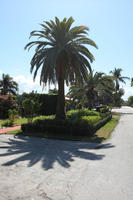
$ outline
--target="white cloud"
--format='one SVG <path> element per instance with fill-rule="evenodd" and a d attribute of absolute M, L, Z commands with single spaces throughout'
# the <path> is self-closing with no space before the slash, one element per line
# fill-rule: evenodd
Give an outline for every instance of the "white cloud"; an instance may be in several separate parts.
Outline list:
<path fill-rule="evenodd" d="M 125 87 L 124 89 L 125 93 L 123 97 L 124 100 L 127 100 L 129 96 L 133 96 L 133 88 L 129 87 Z"/>
<path fill-rule="evenodd" d="M 43 88 L 45 89 L 42 91 L 43 87 L 43 85 L 40 86 L 40 78 L 41 77 L 37 76 L 34 82 L 32 77 L 27 77 L 23 75 L 17 75 L 19 76 L 14 76 L 13 78 L 19 85 L 19 93 L 27 92 L 28 93 L 33 91 L 33 90 L 38 92 L 42 92 L 44 91 L 46 93 L 48 92 L 49 88 L 53 89 L 55 88 L 55 85 L 51 84 L 50 87 L 48 86 Z"/>
<path fill-rule="evenodd" d="M 19 93 L 27 92 L 27 93 L 32 91 L 33 90 L 37 90 L 37 91 L 41 90 L 41 87 L 39 82 L 39 78 L 38 76 L 34 82 L 32 78 L 33 77 L 26 77 L 23 75 L 17 75 L 19 76 L 14 76 L 13 79 L 18 83 L 19 87 Z"/>
<path fill-rule="evenodd" d="M 0 69 L 0 74 L 1 76 L 2 72 Z"/>

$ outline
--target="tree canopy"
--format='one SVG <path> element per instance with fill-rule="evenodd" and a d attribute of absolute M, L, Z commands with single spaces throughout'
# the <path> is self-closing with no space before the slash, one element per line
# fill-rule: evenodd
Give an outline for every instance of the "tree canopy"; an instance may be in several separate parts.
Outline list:
<path fill-rule="evenodd" d="M 17 82 L 14 81 L 12 77 L 11 77 L 7 74 L 2 74 L 2 79 L 0 81 L 0 92 L 2 95 L 13 94 L 13 95 L 17 93 L 16 92 L 18 91 L 18 86 Z"/>

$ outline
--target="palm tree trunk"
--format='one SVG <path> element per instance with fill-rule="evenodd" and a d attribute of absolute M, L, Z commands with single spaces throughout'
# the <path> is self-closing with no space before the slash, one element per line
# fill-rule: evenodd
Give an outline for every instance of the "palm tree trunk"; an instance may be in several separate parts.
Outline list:
<path fill-rule="evenodd" d="M 65 113 L 65 104 L 64 89 L 64 80 L 63 76 L 60 75 L 58 82 L 58 93 L 57 102 L 56 115 L 56 119 L 60 119 L 64 120 L 66 118 Z"/>

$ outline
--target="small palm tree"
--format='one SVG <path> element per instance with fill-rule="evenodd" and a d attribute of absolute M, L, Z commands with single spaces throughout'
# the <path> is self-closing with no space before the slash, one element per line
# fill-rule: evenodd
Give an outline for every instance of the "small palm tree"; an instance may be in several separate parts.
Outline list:
<path fill-rule="evenodd" d="M 51 20 L 50 21 L 46 21 L 41 25 L 42 29 L 41 31 L 32 31 L 30 36 L 37 36 L 39 40 L 28 43 L 25 47 L 25 49 L 29 49 L 33 46 L 36 46 L 35 53 L 31 61 L 31 73 L 34 69 L 34 79 L 35 79 L 38 71 L 41 67 L 40 83 L 44 85 L 53 83 L 54 85 L 57 81 L 58 87 L 58 95 L 56 115 L 56 119 L 65 119 L 65 108 L 64 85 L 65 81 L 67 85 L 72 83 L 75 79 L 78 79 L 80 83 L 86 81 L 87 77 L 88 70 L 92 71 L 91 70 L 90 62 L 93 62 L 94 57 L 91 53 L 86 47 L 85 45 L 90 45 L 97 48 L 96 43 L 87 37 L 88 32 L 88 28 L 85 26 L 81 26 L 71 27 L 74 21 L 72 17 L 68 19 L 64 18 L 61 22 L 56 16 L 55 18 L 55 22 Z"/>
<path fill-rule="evenodd" d="M 109 72 L 111 73 L 113 78 L 115 82 L 115 89 L 117 93 L 119 90 L 119 82 L 121 82 L 125 84 L 127 83 L 125 81 L 126 79 L 129 80 L 129 77 L 125 77 L 121 76 L 121 72 L 124 71 L 120 68 L 116 68 L 112 71 Z"/>
<path fill-rule="evenodd" d="M 12 94 L 16 94 L 16 93 L 18 90 L 18 84 L 14 81 L 12 80 L 14 79 L 7 74 L 5 75 L 6 74 L 2 74 L 2 79 L 0 81 L 0 92 L 3 96 L 4 95 L 11 93 Z"/>

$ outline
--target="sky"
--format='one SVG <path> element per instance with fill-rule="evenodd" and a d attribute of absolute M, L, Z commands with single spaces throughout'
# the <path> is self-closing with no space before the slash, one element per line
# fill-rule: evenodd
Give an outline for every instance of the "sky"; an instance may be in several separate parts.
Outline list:
<path fill-rule="evenodd" d="M 86 25 L 89 29 L 89 38 L 95 41 L 98 47 L 98 50 L 89 46 L 89 49 L 94 54 L 95 60 L 91 66 L 94 71 L 103 72 L 107 74 L 115 68 L 123 68 L 122 76 L 133 77 L 133 0 L 69 0 L 65 1 L 59 0 L 20 0 L 22 1 L 14 0 L 0 0 L 0 23 L 1 27 L 0 34 L 0 76 L 2 73 L 11 75 L 19 84 L 19 93 L 26 92 L 30 92 L 33 90 L 37 90 L 38 92 L 47 93 L 49 87 L 46 87 L 42 92 L 42 86 L 39 85 L 39 73 L 35 82 L 33 82 L 33 76 L 30 72 L 30 61 L 34 53 L 33 49 L 29 52 L 24 50 L 25 45 L 33 39 L 29 40 L 30 32 L 34 30 L 41 30 L 40 22 L 54 20 L 56 15 L 61 20 L 65 17 L 73 17 L 75 21 L 72 26 L 81 25 Z M 133 95 L 133 88 L 130 87 L 130 81 L 126 81 L 126 85 L 121 84 L 125 91 L 124 99 L 126 100 L 129 96 Z M 66 93 L 68 92 L 68 88 L 66 88 Z M 54 86 L 51 86 L 52 89 Z"/>

